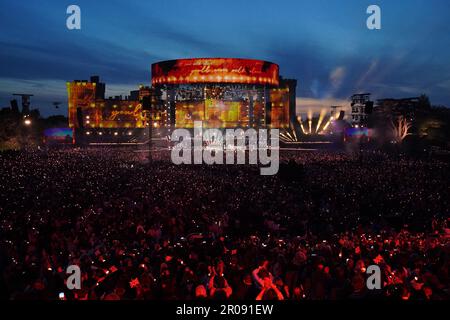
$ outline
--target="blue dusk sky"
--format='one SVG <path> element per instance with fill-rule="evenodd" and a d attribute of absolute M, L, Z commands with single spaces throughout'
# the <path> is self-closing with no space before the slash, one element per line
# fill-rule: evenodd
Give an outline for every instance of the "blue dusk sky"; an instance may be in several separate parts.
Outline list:
<path fill-rule="evenodd" d="M 297 96 L 297 110 L 303 113 L 311 109 L 315 112 L 332 104 L 348 105 L 348 97 L 355 92 L 371 92 L 375 98 L 415 96 L 424 93 L 429 95 L 432 103 L 450 106 L 450 0 L 412 0 L 408 1 L 352 0 L 228 1 L 224 0 L 144 1 L 86 1 L 82 0 L 64 1 L 24 1 L 0 0 L 0 107 L 8 106 L 14 92 L 33 93 L 32 103 L 44 115 L 59 113 L 66 114 L 67 102 L 66 82 L 75 79 L 88 79 L 90 75 L 99 75 L 107 85 L 107 95 L 127 94 L 141 84 L 150 85 L 150 64 L 162 60 L 195 57 L 232 57 L 261 59 L 279 63 L 281 76 L 298 79 Z M 67 30 L 66 25 L 66 9 L 71 3 L 81 7 L 81 30 Z M 367 8 L 371 3 L 381 7 L 381 30 L 368 30 L 366 26 Z M 52 101 L 64 102 L 59 110 L 53 109 Z"/>

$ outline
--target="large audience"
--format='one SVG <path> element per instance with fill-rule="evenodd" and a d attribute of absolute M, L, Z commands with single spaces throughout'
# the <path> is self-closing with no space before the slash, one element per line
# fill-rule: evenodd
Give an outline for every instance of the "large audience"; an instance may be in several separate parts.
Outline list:
<path fill-rule="evenodd" d="M 133 299 L 221 299 L 278 300 L 366 299 L 439 300 L 449 299 L 449 164 L 432 159 L 422 160 L 388 156 L 380 152 L 367 152 L 357 155 L 328 151 L 294 151 L 281 153 L 282 165 L 278 175 L 262 177 L 256 165 L 173 165 L 166 155 L 154 153 L 152 162 L 145 161 L 146 153 L 133 150 L 71 149 L 6 152 L 0 153 L 0 299 L 126 300 Z M 66 285 L 68 265 L 78 265 L 82 272 L 81 289 L 69 290 Z M 380 266 L 382 289 L 370 290 L 366 284 L 368 266 Z"/>

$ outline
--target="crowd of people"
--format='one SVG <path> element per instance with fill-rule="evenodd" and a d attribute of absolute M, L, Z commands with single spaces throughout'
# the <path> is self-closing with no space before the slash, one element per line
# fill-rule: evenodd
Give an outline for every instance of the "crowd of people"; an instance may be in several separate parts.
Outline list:
<path fill-rule="evenodd" d="M 436 300 L 449 299 L 449 164 L 435 160 L 419 160 L 388 156 L 378 152 L 366 152 L 357 156 L 333 151 L 302 151 L 282 152 L 280 173 L 273 176 L 261 176 L 257 165 L 175 165 L 155 154 L 152 162 L 145 161 L 146 154 L 130 150 L 73 149 L 6 152 L 0 154 L 0 294 L 2 299 L 56 299 L 79 300 L 180 299 L 318 300 L 327 299 L 379 299 Z M 66 268 L 75 264 L 81 269 L 81 289 L 68 290 Z M 370 290 L 366 284 L 369 265 L 379 265 L 381 272 L 381 289 Z"/>

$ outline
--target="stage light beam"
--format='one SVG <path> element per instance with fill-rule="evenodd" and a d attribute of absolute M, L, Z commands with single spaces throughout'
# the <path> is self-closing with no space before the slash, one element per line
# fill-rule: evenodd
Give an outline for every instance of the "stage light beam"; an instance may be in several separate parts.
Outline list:
<path fill-rule="evenodd" d="M 327 129 L 331 122 L 331 117 L 326 123 L 322 129 L 321 132 L 323 132 Z"/>
<path fill-rule="evenodd" d="M 303 134 L 307 135 L 305 134 L 307 134 L 303 125 L 301 116 L 297 116 L 299 117 L 297 118 L 300 124 L 300 126 L 302 130 Z"/>
<path fill-rule="evenodd" d="M 326 113 L 325 109 L 322 109 L 320 112 L 319 118 L 317 124 L 315 131 L 317 133 L 318 133 L 320 126 L 321 125 Z"/>

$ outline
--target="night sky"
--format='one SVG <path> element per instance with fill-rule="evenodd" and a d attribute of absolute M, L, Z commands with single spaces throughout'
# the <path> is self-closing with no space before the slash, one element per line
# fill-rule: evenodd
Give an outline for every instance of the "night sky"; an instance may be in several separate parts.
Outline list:
<path fill-rule="evenodd" d="M 298 111 L 306 112 L 309 108 L 316 111 L 331 104 L 345 104 L 350 95 L 357 92 L 371 92 L 375 98 L 415 96 L 424 93 L 429 95 L 432 103 L 450 106 L 450 0 L 420 0 L 400 1 L 360 0 L 224 1 L 206 0 L 162 1 L 22 1 L 0 0 L 0 107 L 8 106 L 13 92 L 33 93 L 32 104 L 40 109 L 42 114 L 66 113 L 67 103 L 66 80 L 87 79 L 95 73 L 107 84 L 107 95 L 126 94 L 140 84 L 150 85 L 150 65 L 160 60 L 194 57 L 231 57 L 261 59 L 279 63 L 282 76 L 297 79 Z M 373 31 L 366 28 L 366 9 L 371 4 L 380 5 L 382 12 L 382 29 Z M 71 3 L 81 7 L 81 30 L 67 30 L 66 25 L 66 9 Z M 53 108 L 51 101 L 64 102 L 58 111 Z"/>

